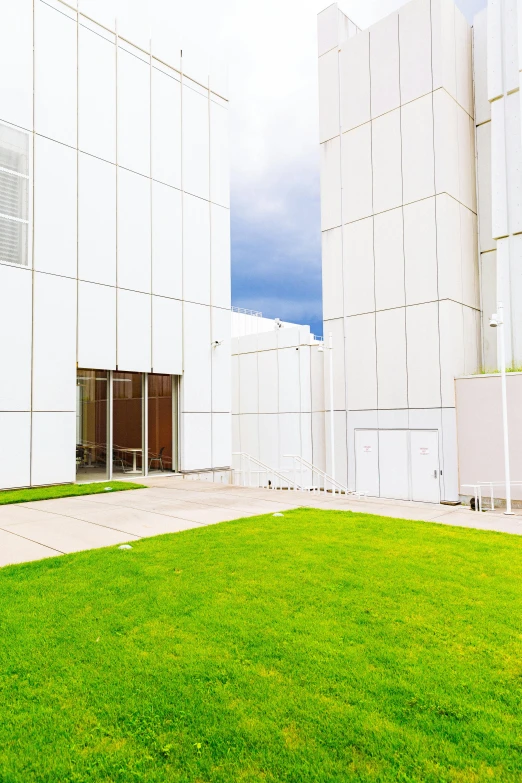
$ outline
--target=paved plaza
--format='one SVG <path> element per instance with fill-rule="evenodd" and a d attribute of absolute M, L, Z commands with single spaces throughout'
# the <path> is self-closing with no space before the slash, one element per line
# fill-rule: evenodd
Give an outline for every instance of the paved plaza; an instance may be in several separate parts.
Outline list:
<path fill-rule="evenodd" d="M 522 534 L 522 514 L 509 518 L 499 513 L 474 513 L 467 508 L 377 499 L 360 500 L 355 498 L 328 494 L 246 488 L 193 480 L 173 476 L 145 479 L 146 489 L 16 504 L 0 507 L 0 566 L 36 560 L 84 550 L 130 543 L 141 538 L 176 532 L 236 519 L 281 512 L 304 506 L 328 509 L 350 510 L 385 516 L 410 519 L 517 534 Z"/>

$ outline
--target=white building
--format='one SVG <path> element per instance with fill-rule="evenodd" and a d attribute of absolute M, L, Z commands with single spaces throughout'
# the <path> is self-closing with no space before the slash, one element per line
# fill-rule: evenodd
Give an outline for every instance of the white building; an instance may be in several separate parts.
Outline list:
<path fill-rule="evenodd" d="M 320 133 L 322 177 L 323 299 L 325 343 L 333 335 L 334 463 L 330 441 L 329 378 L 322 363 L 309 375 L 301 373 L 299 382 L 280 381 L 281 360 L 269 362 L 259 318 L 245 317 L 233 325 L 240 339 L 234 342 L 233 451 L 245 451 L 280 470 L 290 467 L 283 454 L 296 452 L 298 426 L 289 449 L 289 410 L 297 412 L 321 373 L 326 392 L 312 412 L 312 443 L 301 436 L 301 456 L 322 468 L 346 486 L 378 496 L 454 502 L 470 493 L 469 483 L 503 478 L 499 379 L 482 373 L 497 369 L 497 331 L 488 326 L 499 299 L 505 303 L 508 367 L 522 367 L 522 133 L 520 117 L 520 69 L 517 3 L 490 0 L 488 9 L 476 17 L 473 31 L 451 0 L 397 1 L 395 12 L 363 31 L 333 4 L 318 16 Z M 521 460 L 516 374 L 509 378 L 511 457 L 515 472 Z M 285 407 L 266 404 L 268 389 L 275 398 L 286 394 Z"/>
<path fill-rule="evenodd" d="M 291 456 L 299 456 L 323 471 L 325 467 L 324 345 L 310 334 L 310 327 L 278 322 L 253 315 L 249 316 L 239 313 L 234 320 L 232 344 L 232 408 L 234 467 L 239 470 L 242 464 L 237 454 L 242 453 L 285 475 L 294 468 Z M 312 480 L 311 475 L 306 477 L 308 486 Z M 250 333 L 244 332 L 250 326 Z"/>
<path fill-rule="evenodd" d="M 228 468 L 231 463 L 230 341 L 230 251 L 227 128 L 227 91 L 220 76 L 192 64 L 161 30 L 131 32 L 132 25 L 117 24 L 98 3 L 100 16 L 91 19 L 93 3 L 88 0 L 18 0 L 0 5 L 0 326 L 0 488 L 42 485 L 160 469 L 189 471 Z"/>
<path fill-rule="evenodd" d="M 319 15 L 319 66 L 324 305 L 325 333 L 332 332 L 334 339 L 336 438 L 345 445 L 343 464 L 337 460 L 337 478 L 377 496 L 454 501 L 459 496 L 454 377 L 480 370 L 480 293 L 477 246 L 474 113 L 472 67 L 472 32 L 465 19 L 450 0 L 414 0 L 363 32 L 349 24 L 335 3 Z"/>

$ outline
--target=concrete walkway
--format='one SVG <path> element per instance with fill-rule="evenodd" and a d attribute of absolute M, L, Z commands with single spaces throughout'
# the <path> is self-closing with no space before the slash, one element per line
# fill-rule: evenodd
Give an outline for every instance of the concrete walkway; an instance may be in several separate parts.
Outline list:
<path fill-rule="evenodd" d="M 30 561 L 83 550 L 130 543 L 141 538 L 180 531 L 239 518 L 279 512 L 304 506 L 328 509 L 351 510 L 391 517 L 411 519 L 522 535 L 522 515 L 509 518 L 499 513 L 476 513 L 464 508 L 397 501 L 361 500 L 329 495 L 244 488 L 201 481 L 187 480 L 177 477 L 159 477 L 142 480 L 148 487 L 142 490 L 33 502 L 0 507 L 0 566 Z"/>

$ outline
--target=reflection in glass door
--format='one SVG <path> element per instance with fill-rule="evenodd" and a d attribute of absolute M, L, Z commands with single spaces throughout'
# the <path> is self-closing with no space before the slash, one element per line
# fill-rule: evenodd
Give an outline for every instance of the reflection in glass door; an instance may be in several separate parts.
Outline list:
<path fill-rule="evenodd" d="M 108 392 L 108 375 L 107 371 L 85 370 L 77 370 L 77 407 L 76 430 L 76 475 L 77 481 L 106 480 L 108 473 L 107 446 Z"/>
<path fill-rule="evenodd" d="M 148 467 L 149 473 L 169 471 L 173 471 L 173 415 L 172 392 L 172 376 L 168 375 L 149 374 L 148 379 Z"/>
<path fill-rule="evenodd" d="M 141 373 L 113 372 L 113 474 L 142 474 L 143 470 L 143 377 Z"/>

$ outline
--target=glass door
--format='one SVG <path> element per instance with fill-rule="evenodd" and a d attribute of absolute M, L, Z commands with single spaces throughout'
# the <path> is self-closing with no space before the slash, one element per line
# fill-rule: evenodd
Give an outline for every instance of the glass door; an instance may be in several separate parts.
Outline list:
<path fill-rule="evenodd" d="M 148 438 L 148 473 L 161 473 L 175 469 L 173 457 L 173 396 L 172 392 L 173 384 L 172 375 L 148 374 L 148 422 L 147 426 Z"/>
<path fill-rule="evenodd" d="M 77 370 L 76 453 L 76 481 L 87 481 L 104 480 L 108 475 L 107 442 L 108 404 L 108 375 L 107 371 L 87 370 Z"/>
<path fill-rule="evenodd" d="M 141 475 L 143 471 L 143 375 L 138 373 L 113 372 L 113 475 L 116 479 L 121 474 L 134 475 Z"/>

